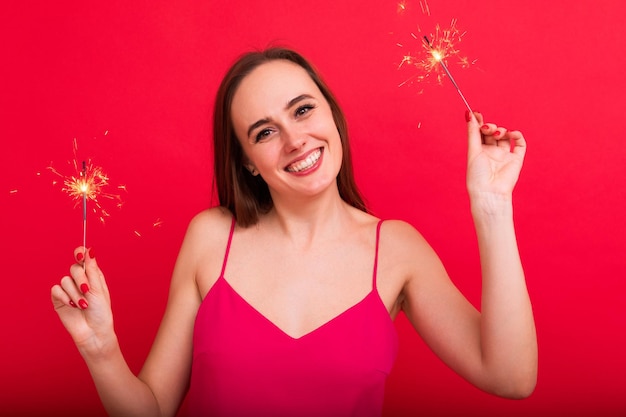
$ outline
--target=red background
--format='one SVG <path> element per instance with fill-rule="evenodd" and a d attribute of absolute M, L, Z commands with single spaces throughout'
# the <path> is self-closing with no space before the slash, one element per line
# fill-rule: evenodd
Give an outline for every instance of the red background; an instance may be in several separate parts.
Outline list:
<path fill-rule="evenodd" d="M 614 416 L 626 414 L 625 214 L 624 86 L 625 53 L 624 7 L 620 1 L 429 1 L 431 17 L 421 12 L 419 1 L 408 2 L 408 10 L 400 14 L 394 1 L 367 0 L 298 2 L 279 0 L 263 2 L 141 1 L 15 3 L 0 14 L 2 65 L 0 127 L 2 138 L 0 188 L 3 281 L 0 308 L 0 414 L 21 416 L 74 414 L 95 416 L 104 414 L 85 366 L 49 303 L 49 288 L 65 274 L 72 260 L 72 249 L 82 242 L 81 212 L 52 182 L 48 164 L 68 173 L 66 161 L 72 158 L 72 140 L 78 140 L 78 158 L 91 158 L 109 174 L 112 185 L 125 185 L 123 209 L 110 208 L 111 216 L 103 226 L 92 216 L 89 221 L 88 245 L 93 247 L 109 281 L 120 342 L 132 368 L 138 371 L 148 351 L 165 305 L 170 274 L 188 221 L 197 212 L 211 205 L 210 115 L 217 84 L 233 59 L 245 50 L 277 41 L 297 48 L 318 66 L 344 106 L 351 128 L 357 178 L 374 212 L 384 218 L 403 218 L 417 227 L 438 251 L 455 283 L 476 305 L 479 300 L 479 264 L 464 183 L 465 149 L 464 105 L 450 83 L 420 85 L 397 87 L 410 73 L 396 70 L 405 52 L 420 50 L 417 41 L 398 47 L 419 24 L 427 33 L 457 17 L 459 29 L 468 31 L 459 45 L 463 55 L 479 60 L 467 70 L 451 63 L 450 68 L 472 106 L 503 126 L 524 130 L 530 147 L 515 197 L 518 239 L 536 315 L 540 355 L 539 381 L 533 397 L 522 401 L 503 400 L 480 392 L 447 369 L 424 345 L 401 315 L 397 321 L 402 350 L 389 380 L 385 416 L 521 415 Z"/>

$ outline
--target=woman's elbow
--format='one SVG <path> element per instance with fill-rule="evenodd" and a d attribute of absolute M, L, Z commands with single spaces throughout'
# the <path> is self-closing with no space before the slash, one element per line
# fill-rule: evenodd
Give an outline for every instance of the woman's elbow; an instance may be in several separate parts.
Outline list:
<path fill-rule="evenodd" d="M 491 393 L 504 398 L 513 399 L 524 399 L 529 397 L 535 390 L 537 381 L 536 373 L 533 373 L 515 378 L 508 378 L 504 381 L 491 389 Z"/>

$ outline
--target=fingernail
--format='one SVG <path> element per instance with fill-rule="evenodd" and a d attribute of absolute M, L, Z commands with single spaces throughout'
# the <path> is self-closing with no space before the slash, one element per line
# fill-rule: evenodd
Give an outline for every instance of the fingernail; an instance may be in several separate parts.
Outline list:
<path fill-rule="evenodd" d="M 84 256 L 82 252 L 80 252 L 76 255 L 76 259 L 79 261 L 82 261 L 84 258 Z"/>
<path fill-rule="evenodd" d="M 84 299 L 80 299 L 78 302 L 78 304 L 80 307 L 80 308 L 84 310 L 85 309 L 88 307 L 88 303 Z"/>
<path fill-rule="evenodd" d="M 466 122 L 469 122 L 471 119 L 471 115 L 469 111 L 470 110 L 466 110 L 465 112 L 465 116 Z"/>
<path fill-rule="evenodd" d="M 77 308 L 76 304 L 71 300 L 70 299 L 69 303 L 71 307 L 76 308 Z"/>
<path fill-rule="evenodd" d="M 493 135 L 496 136 L 500 136 L 501 132 L 499 131 L 495 131 Z"/>
<path fill-rule="evenodd" d="M 489 126 L 485 124 L 486 125 L 482 125 L 481 128 L 481 129 L 488 130 L 489 128 Z"/>
<path fill-rule="evenodd" d="M 89 292 L 89 287 L 87 283 L 84 283 L 80 285 L 80 289 L 83 294 L 85 294 Z"/>
<path fill-rule="evenodd" d="M 95 258 L 94 252 L 93 248 L 90 248 L 88 251 L 89 257 L 91 258 Z"/>

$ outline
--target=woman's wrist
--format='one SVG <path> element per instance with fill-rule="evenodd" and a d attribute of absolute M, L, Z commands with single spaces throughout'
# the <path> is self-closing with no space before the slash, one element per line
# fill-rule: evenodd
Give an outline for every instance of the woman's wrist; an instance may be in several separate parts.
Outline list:
<path fill-rule="evenodd" d="M 120 352 L 120 348 L 116 334 L 112 331 L 111 334 L 103 338 L 94 337 L 90 340 L 86 340 L 76 344 L 80 354 L 86 362 L 97 361 L 105 361 L 114 357 Z"/>
<path fill-rule="evenodd" d="M 470 193 L 470 202 L 472 215 L 475 221 L 484 220 L 511 218 L 513 213 L 512 194 L 500 194 L 484 192 L 479 192 L 477 193 Z"/>

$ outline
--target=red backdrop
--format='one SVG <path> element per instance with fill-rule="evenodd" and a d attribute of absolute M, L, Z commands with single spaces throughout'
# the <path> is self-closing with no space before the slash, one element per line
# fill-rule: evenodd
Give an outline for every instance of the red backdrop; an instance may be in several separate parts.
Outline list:
<path fill-rule="evenodd" d="M 623 416 L 626 412 L 625 310 L 624 257 L 626 232 L 623 135 L 626 130 L 623 72 L 626 67 L 622 1 L 429 1 L 430 17 L 416 0 L 407 2 L 404 12 L 395 1 L 366 0 L 299 2 L 276 0 L 264 2 L 142 1 L 15 3 L 0 15 L 2 68 L 0 126 L 2 138 L 0 188 L 3 282 L 0 309 L 0 415 L 104 415 L 86 368 L 49 303 L 49 287 L 68 271 L 74 247 L 82 243 L 81 210 L 61 191 L 47 165 L 67 173 L 74 137 L 78 144 L 78 158 L 89 158 L 103 167 L 124 203 L 121 209 L 102 199 L 111 215 L 102 226 L 91 213 L 87 238 L 107 275 L 113 299 L 117 331 L 131 367 L 138 371 L 149 349 L 164 307 L 170 274 L 189 218 L 211 204 L 210 113 L 218 82 L 232 60 L 243 51 L 276 42 L 292 45 L 314 61 L 339 97 L 350 123 L 358 180 L 374 212 L 384 218 L 402 218 L 414 224 L 438 251 L 455 283 L 476 304 L 479 300 L 479 263 L 464 185 L 465 147 L 464 106 L 450 82 L 397 86 L 414 73 L 397 69 L 403 55 L 422 48 L 409 34 L 420 26 L 425 34 L 458 18 L 457 27 L 466 33 L 457 48 L 474 63 L 465 69 L 450 61 L 450 68 L 472 106 L 503 126 L 524 130 L 529 146 L 526 163 L 515 196 L 518 239 L 536 315 L 540 355 L 539 381 L 534 396 L 520 402 L 485 395 L 452 373 L 427 349 L 402 316 L 396 321 L 402 348 L 389 381 L 385 416 L 512 415 Z"/>

